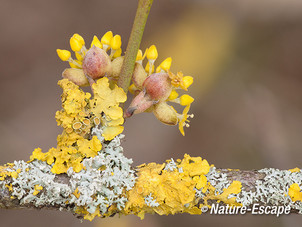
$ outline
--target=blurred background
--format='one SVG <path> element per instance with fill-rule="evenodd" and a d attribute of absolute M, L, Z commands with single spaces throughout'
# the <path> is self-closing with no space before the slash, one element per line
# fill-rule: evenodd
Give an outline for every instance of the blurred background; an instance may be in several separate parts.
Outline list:
<path fill-rule="evenodd" d="M 172 72 L 183 71 L 185 75 L 191 75 L 196 79 L 190 89 L 190 93 L 195 99 L 190 112 L 194 113 L 190 128 L 185 129 L 186 137 L 182 136 L 176 127 L 163 125 L 151 114 L 138 114 L 126 121 L 124 152 L 127 157 L 132 157 L 135 165 L 147 162 L 156 162 L 161 163 L 170 158 L 182 158 L 185 152 L 193 156 L 201 156 L 217 167 L 224 168 L 256 169 L 268 167 L 287 169 L 302 165 L 302 33 L 302 0 L 255 0 L 251 1 L 235 0 L 171 0 L 159 1 L 155 0 L 148 20 L 141 47 L 144 49 L 152 44 L 157 46 L 159 53 L 158 64 L 167 57 L 173 57 Z M 31 153 L 36 147 L 40 147 L 45 151 L 56 144 L 56 136 L 61 133 L 61 128 L 57 127 L 54 115 L 61 107 L 60 96 L 62 90 L 56 85 L 68 63 L 61 62 L 56 54 L 56 48 L 69 49 L 69 38 L 75 33 L 81 34 L 89 44 L 94 34 L 100 37 L 109 29 L 122 36 L 124 51 L 129 36 L 138 1 L 110 0 L 73 1 L 1 0 L 0 15 L 0 107 L 0 124 L 1 164 L 21 159 L 28 160 Z M 234 222 L 246 226 L 300 226 L 302 216 L 290 215 L 281 217 L 244 215 L 238 216 L 193 216 L 185 214 L 172 216 L 147 215 L 143 222 L 134 216 L 80 222 L 70 214 L 57 211 L 0 210 L 0 226 L 47 226 L 123 227 L 144 225 L 148 227 L 163 226 L 177 226 L 216 225 L 233 226 Z"/>

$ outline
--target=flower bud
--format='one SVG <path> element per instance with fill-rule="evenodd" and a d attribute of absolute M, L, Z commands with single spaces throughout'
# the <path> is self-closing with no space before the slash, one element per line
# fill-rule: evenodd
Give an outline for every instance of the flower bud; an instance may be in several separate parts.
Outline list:
<path fill-rule="evenodd" d="M 120 56 L 113 60 L 111 64 L 112 64 L 112 71 L 111 76 L 116 79 L 119 77 L 123 63 L 124 59 L 124 56 Z"/>
<path fill-rule="evenodd" d="M 94 46 L 89 50 L 88 50 L 83 60 L 83 64 L 82 65 L 85 75 L 89 77 L 94 80 L 98 79 L 107 75 L 105 74 L 110 75 L 112 70 L 111 61 L 109 57 L 105 51 L 98 47 Z"/>
<path fill-rule="evenodd" d="M 141 113 L 145 111 L 157 102 L 152 100 L 151 100 L 150 96 L 146 94 L 145 90 L 143 90 L 133 99 L 130 105 L 126 110 L 124 114 L 124 116 L 125 118 L 130 117 L 134 114 L 136 114 Z"/>
<path fill-rule="evenodd" d="M 104 34 L 104 35 L 101 39 L 101 43 L 106 45 L 110 45 L 111 39 L 113 38 L 113 34 L 112 31 L 108 31 L 108 32 Z"/>
<path fill-rule="evenodd" d="M 169 69 L 170 70 L 172 62 L 172 58 L 170 57 L 166 58 L 156 69 L 156 71 L 157 73 L 161 71 L 162 70 L 166 71 L 166 73 Z"/>
<path fill-rule="evenodd" d="M 120 48 L 122 43 L 121 42 L 121 36 L 119 35 L 115 35 L 110 41 L 110 45 L 112 49 L 117 50 Z"/>
<path fill-rule="evenodd" d="M 142 50 L 139 49 L 137 54 L 136 61 L 142 61 L 143 59 L 143 55 Z"/>
<path fill-rule="evenodd" d="M 194 98 L 186 94 L 185 94 L 181 96 L 179 100 L 180 100 L 180 104 L 183 106 L 186 106 L 191 104 L 194 100 Z"/>
<path fill-rule="evenodd" d="M 168 98 L 168 100 L 175 100 L 178 96 L 179 94 L 174 90 L 172 90 Z"/>
<path fill-rule="evenodd" d="M 67 79 L 71 81 L 75 84 L 79 86 L 89 86 L 89 83 L 82 69 L 72 68 L 68 68 L 64 70 L 62 74 L 62 77 Z"/>
<path fill-rule="evenodd" d="M 94 36 L 92 41 L 91 44 L 91 48 L 94 46 L 98 47 L 102 49 L 102 44 L 98 38 L 96 37 L 98 36 Z"/>
<path fill-rule="evenodd" d="M 183 79 L 184 87 L 187 88 L 193 83 L 193 77 L 189 76 L 184 76 Z"/>
<path fill-rule="evenodd" d="M 75 52 L 79 52 L 82 48 L 85 43 L 83 37 L 78 34 L 74 34 L 70 39 L 70 43 L 71 49 Z"/>
<path fill-rule="evenodd" d="M 136 87 L 137 88 L 140 90 L 143 90 L 143 87 L 142 86 L 147 77 L 147 74 L 144 69 L 142 65 L 138 63 L 135 63 L 135 66 L 134 71 L 132 76 L 132 80 Z"/>
<path fill-rule="evenodd" d="M 155 105 L 154 104 L 154 108 L 153 112 L 157 119 L 161 121 L 162 123 L 170 125 L 176 125 L 178 122 L 177 112 L 175 111 L 173 107 L 169 105 L 165 102 L 160 102 Z"/>
<path fill-rule="evenodd" d="M 57 49 L 57 53 L 59 57 L 62 61 L 68 61 L 70 59 L 71 55 L 71 53 L 67 50 L 65 50 Z"/>
<path fill-rule="evenodd" d="M 151 45 L 153 46 L 150 46 L 146 54 L 147 58 L 147 59 L 152 60 L 153 60 L 157 59 L 158 55 L 158 53 L 155 45 Z"/>
<path fill-rule="evenodd" d="M 170 81 L 169 74 L 167 73 L 154 73 L 156 74 L 151 74 L 151 75 L 147 77 L 142 86 L 146 91 L 146 92 L 150 97 L 153 100 L 159 101 L 166 100 L 169 96 L 172 90 L 171 79 Z"/>

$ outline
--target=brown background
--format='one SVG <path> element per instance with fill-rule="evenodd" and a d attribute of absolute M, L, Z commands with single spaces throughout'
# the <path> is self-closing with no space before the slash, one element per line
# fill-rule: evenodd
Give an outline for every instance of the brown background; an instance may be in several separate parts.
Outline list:
<path fill-rule="evenodd" d="M 126 121 L 125 156 L 133 158 L 135 165 L 152 161 L 162 163 L 165 159 L 183 157 L 184 152 L 194 156 L 201 156 L 218 167 L 227 168 L 254 169 L 269 167 L 285 169 L 301 166 L 302 126 L 302 2 L 298 0 L 255 0 L 251 1 L 229 0 L 224 1 L 212 0 L 172 0 L 154 1 L 143 39 L 142 48 L 155 44 L 159 52 L 159 62 L 170 55 L 173 59 L 172 72 L 182 70 L 185 74 L 194 76 L 195 81 L 190 90 L 195 99 L 192 110 L 195 115 L 190 128 L 185 130 L 187 135 L 183 138 L 176 127 L 165 126 L 156 120 L 152 114 L 140 114 Z M 54 113 L 61 107 L 60 98 L 61 90 L 56 84 L 67 64 L 60 61 L 56 55 L 56 48 L 69 49 L 69 38 L 75 32 L 82 34 L 88 44 L 95 34 L 101 37 L 108 29 L 122 36 L 124 51 L 136 9 L 137 1 L 113 0 L 71 1 L 1 0 L 0 9 L 0 124 L 1 164 L 21 159 L 27 160 L 34 148 L 40 147 L 45 151 L 56 144 L 56 137 L 62 130 L 55 125 Z M 193 216 L 187 215 L 165 216 L 149 215 L 142 221 L 135 217 L 127 217 L 99 220 L 81 223 L 70 214 L 57 211 L 14 211 L 0 210 L 0 226 L 58 226 L 174 226 L 219 225 L 230 226 L 235 224 L 247 226 L 298 226 L 302 219 L 296 215 L 279 217 L 246 215 L 240 216 Z"/>

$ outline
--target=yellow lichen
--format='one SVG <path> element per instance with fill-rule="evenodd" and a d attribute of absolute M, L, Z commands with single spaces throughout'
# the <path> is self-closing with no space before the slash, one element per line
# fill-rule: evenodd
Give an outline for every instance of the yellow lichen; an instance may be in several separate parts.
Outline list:
<path fill-rule="evenodd" d="M 300 172 L 300 170 L 297 166 L 296 168 L 290 169 L 288 170 L 293 173 L 296 172 Z"/>
<path fill-rule="evenodd" d="M 43 188 L 43 187 L 39 185 L 35 185 L 34 188 L 33 196 L 34 195 L 36 195 L 40 193 L 40 192 Z"/>
<path fill-rule="evenodd" d="M 92 86 L 95 96 L 91 99 L 90 93 L 86 93 L 72 82 L 66 79 L 61 80 L 57 83 L 63 88 L 62 101 L 62 107 L 64 108 L 56 113 L 56 118 L 58 123 L 63 129 L 63 133 L 57 137 L 57 147 L 49 149 L 47 153 L 43 153 L 40 148 L 36 148 L 30 157 L 30 161 L 36 160 L 46 161 L 49 165 L 54 164 L 51 170 L 55 174 L 66 173 L 71 166 L 75 172 L 80 172 L 83 168 L 82 162 L 84 158 L 95 157 L 102 148 L 101 142 L 94 135 L 90 140 L 88 137 L 92 127 L 102 123 L 103 129 L 103 135 L 106 140 L 111 140 L 123 131 L 124 127 L 120 125 L 124 124 L 123 111 L 119 104 L 126 101 L 127 97 L 123 90 L 115 85 L 111 90 L 108 78 L 101 78 Z"/>
<path fill-rule="evenodd" d="M 78 186 L 76 189 L 72 194 L 77 198 L 81 197 L 80 196 L 80 192 L 79 194 Z"/>
<path fill-rule="evenodd" d="M 134 187 L 128 193 L 128 202 L 127 202 L 124 210 L 126 214 L 133 213 L 144 219 L 144 213 L 156 213 L 162 215 L 174 214 L 180 212 L 186 212 L 192 214 L 201 214 L 201 210 L 196 207 L 197 201 L 195 197 L 195 192 L 194 188 L 198 185 L 200 188 L 205 185 L 207 177 L 203 176 L 209 172 L 209 165 L 207 161 L 200 158 L 191 157 L 186 154 L 183 160 L 179 163 L 174 171 L 170 171 L 164 170 L 165 164 L 150 163 L 146 165 L 145 164 L 138 167 L 138 178 Z M 151 207 L 145 203 L 145 197 L 149 195 L 150 193 L 159 205 Z M 179 169 L 183 169 L 180 172 Z"/>
<path fill-rule="evenodd" d="M 57 137 L 57 147 L 49 149 L 47 153 L 43 153 L 40 148 L 36 148 L 30 157 L 30 161 L 36 160 L 46 161 L 49 165 L 54 164 L 51 170 L 55 174 L 66 173 L 71 166 L 75 172 L 80 172 L 83 168 L 82 162 L 84 158 L 95 157 L 102 148 L 101 142 L 94 136 L 90 139 L 88 138 L 91 128 L 101 123 L 103 127 L 103 135 L 106 140 L 111 140 L 123 131 L 123 126 L 121 126 L 124 122 L 123 115 L 123 111 L 119 104 L 126 101 L 126 95 L 123 90 L 115 85 L 111 90 L 108 78 L 101 78 L 92 86 L 95 96 L 91 99 L 90 93 L 86 93 L 72 82 L 66 79 L 61 80 L 57 83 L 63 88 L 62 101 L 63 110 L 57 111 L 56 116 L 57 122 L 63 129 L 63 133 Z"/>
<path fill-rule="evenodd" d="M 205 205 L 208 205 L 207 201 L 210 200 L 217 200 L 217 204 L 218 203 L 221 201 L 229 205 L 240 206 L 241 204 L 236 202 L 236 197 L 233 197 L 229 198 L 229 196 L 233 194 L 237 194 L 240 192 L 241 192 L 242 185 L 240 181 L 233 181 L 229 186 L 228 188 L 225 188 L 221 194 L 217 194 L 215 193 L 215 189 L 212 185 L 208 184 L 208 188 L 209 192 L 203 199 L 204 199 Z"/>
<path fill-rule="evenodd" d="M 7 169 L 14 166 L 14 164 L 10 163 L 5 164 L 4 166 L 0 166 L 0 181 L 6 180 L 4 179 L 7 177 L 17 178 L 18 177 L 18 173 L 20 173 L 20 170 L 17 170 L 17 172 L 15 171 L 8 171 Z"/>
<path fill-rule="evenodd" d="M 63 79 L 57 83 L 63 88 L 63 93 L 61 97 L 62 101 L 62 105 L 63 109 L 59 111 L 57 111 L 56 115 L 56 119 L 59 126 L 63 127 L 64 130 L 68 133 L 77 132 L 81 136 L 85 137 L 90 131 L 91 127 L 94 127 L 94 123 L 91 114 L 90 116 L 89 106 L 88 106 L 91 95 L 90 93 L 86 93 L 80 89 L 77 85 L 67 79 Z M 85 128 L 80 126 L 85 125 Z"/>
<path fill-rule="evenodd" d="M 78 205 L 75 209 L 75 213 L 79 214 L 84 215 L 84 219 L 87 220 L 92 221 L 96 216 L 100 216 L 98 217 L 102 216 L 100 215 L 100 211 L 98 207 L 93 214 L 91 214 L 87 211 L 85 207 L 79 206 Z"/>
<path fill-rule="evenodd" d="M 12 172 L 11 173 L 11 177 L 13 178 L 17 178 L 18 177 L 18 173 L 14 171 Z"/>
<path fill-rule="evenodd" d="M 196 189 L 200 189 L 205 187 L 207 182 L 207 180 L 206 176 L 202 175 L 200 176 L 194 176 L 193 179 L 196 183 Z"/>
<path fill-rule="evenodd" d="M 288 191 L 288 194 L 291 198 L 293 202 L 300 201 L 302 201 L 302 194 L 301 189 L 297 183 L 295 183 L 291 185 Z"/>
<path fill-rule="evenodd" d="M 185 171 L 189 173 L 189 175 L 193 177 L 193 176 L 200 175 L 204 174 L 204 175 L 208 173 L 210 169 L 210 167 L 206 159 L 202 160 L 202 158 L 200 157 L 191 157 L 187 154 L 185 154 L 184 157 L 179 166 L 181 169 L 182 167 L 184 172 Z"/>
<path fill-rule="evenodd" d="M 123 115 L 123 111 L 119 104 L 126 101 L 127 97 L 122 88 L 119 88 L 116 84 L 112 90 L 109 86 L 109 82 L 108 78 L 104 77 L 92 85 L 92 88 L 94 92 L 94 98 L 90 101 L 91 111 L 95 116 L 100 118 L 103 126 L 105 126 L 104 130 L 102 135 L 104 136 L 105 140 L 111 140 L 123 131 L 123 126 L 121 126 L 124 122 Z M 101 113 L 105 113 L 105 117 L 101 117 Z"/>
<path fill-rule="evenodd" d="M 7 187 L 9 191 L 13 191 L 12 184 L 10 183 L 11 184 L 6 184 L 5 187 Z"/>

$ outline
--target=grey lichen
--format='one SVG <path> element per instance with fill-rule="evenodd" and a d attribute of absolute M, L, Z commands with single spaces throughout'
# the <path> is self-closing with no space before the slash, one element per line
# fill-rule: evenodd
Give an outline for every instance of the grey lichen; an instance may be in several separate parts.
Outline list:
<path fill-rule="evenodd" d="M 82 162 L 85 168 L 78 173 L 74 172 L 72 168 L 68 169 L 67 174 L 56 175 L 51 172 L 52 165 L 49 165 L 45 162 L 35 160 L 29 163 L 22 161 L 15 161 L 13 166 L 5 169 L 10 172 L 18 171 L 18 177 L 5 179 L 4 181 L 0 181 L 0 188 L 7 189 L 7 185 L 12 184 L 10 194 L 19 200 L 21 205 L 31 204 L 37 207 L 57 206 L 57 207 L 76 210 L 75 209 L 80 206 L 86 207 L 87 211 L 92 214 L 99 208 L 101 214 L 105 214 L 109 206 L 114 205 L 120 210 L 125 206 L 127 199 L 124 195 L 125 190 L 128 191 L 134 186 L 136 178 L 134 172 L 131 168 L 132 160 L 127 158 L 123 155 L 123 149 L 121 145 L 121 140 L 125 135 L 119 135 L 109 142 L 105 142 L 101 135 L 102 129 L 94 129 L 92 133 L 96 134 L 103 144 L 102 150 L 98 152 L 98 155 L 92 158 L 87 158 Z"/>
<path fill-rule="evenodd" d="M 153 207 L 158 207 L 159 205 L 159 203 L 155 201 L 157 200 L 152 197 L 152 193 L 149 194 L 149 195 L 145 197 L 145 202 L 148 206 Z"/>
<path fill-rule="evenodd" d="M 172 171 L 177 168 L 177 166 L 173 158 L 171 158 L 171 160 L 167 163 L 166 164 L 164 170 L 171 171 Z"/>
<path fill-rule="evenodd" d="M 211 185 L 215 187 L 215 194 L 221 194 L 223 191 L 223 189 L 227 188 L 231 183 L 228 179 L 226 174 L 220 171 L 217 171 L 216 166 L 215 168 L 214 166 L 210 168 L 209 173 L 206 174 L 207 181 L 211 183 Z"/>
<path fill-rule="evenodd" d="M 215 167 L 211 167 L 209 173 L 206 174 L 207 180 L 211 185 L 215 187 L 215 194 L 217 195 L 222 193 L 224 189 L 228 188 L 233 180 L 239 180 L 242 184 L 241 193 L 229 195 L 229 197 L 227 198 L 236 197 L 236 202 L 248 207 L 256 203 L 261 204 L 275 206 L 288 206 L 302 214 L 302 202 L 298 201 L 294 202 L 288 194 L 290 186 L 296 182 L 302 188 L 302 175 L 301 170 L 296 172 L 292 172 L 288 170 L 281 170 L 270 168 L 263 169 L 256 171 L 242 171 L 228 170 L 216 169 Z M 195 189 L 196 193 L 195 194 L 196 198 L 203 199 L 207 192 L 203 193 L 201 188 L 200 190 Z"/>
<path fill-rule="evenodd" d="M 294 183 L 297 183 L 301 188 L 302 182 L 301 170 L 297 172 L 292 172 L 288 170 L 280 170 L 272 168 L 267 168 L 257 171 L 265 174 L 264 180 L 257 180 L 255 184 L 255 191 L 248 191 L 250 192 L 243 191 L 238 194 L 237 201 L 241 203 L 246 206 L 248 206 L 256 202 L 260 202 L 266 204 L 270 204 L 279 206 L 290 205 L 292 208 L 297 210 L 302 214 L 302 205 L 301 201 L 293 202 L 291 198 L 288 194 L 289 187 Z"/>

